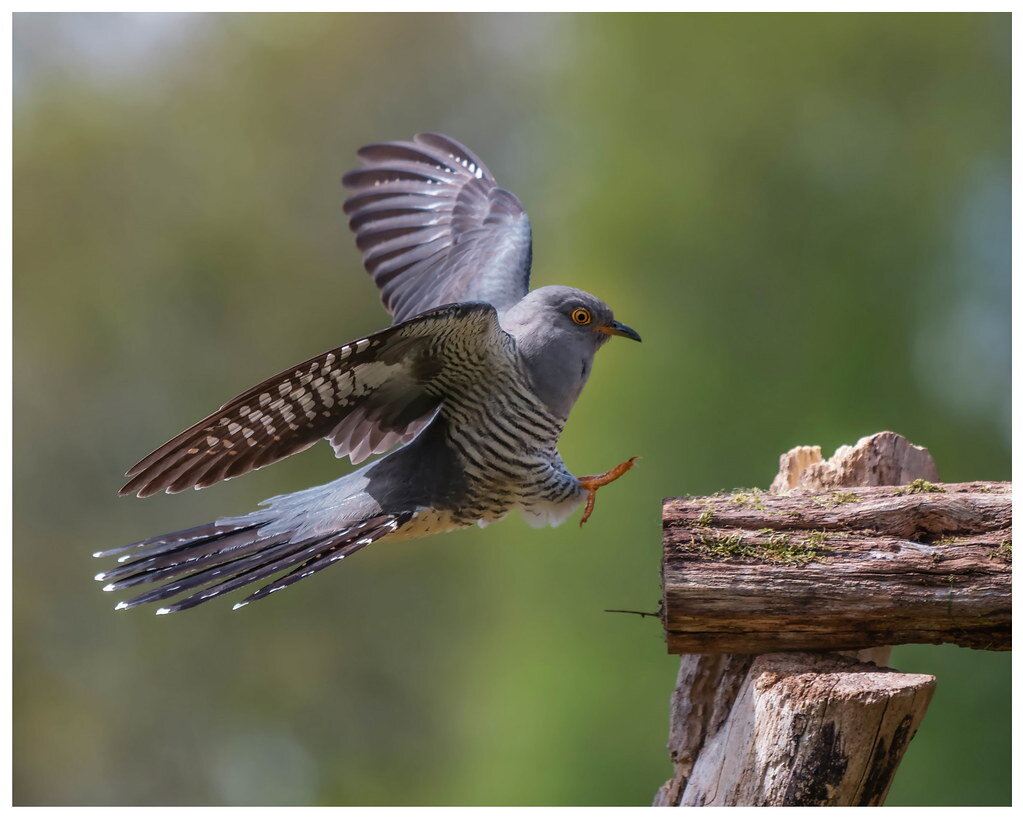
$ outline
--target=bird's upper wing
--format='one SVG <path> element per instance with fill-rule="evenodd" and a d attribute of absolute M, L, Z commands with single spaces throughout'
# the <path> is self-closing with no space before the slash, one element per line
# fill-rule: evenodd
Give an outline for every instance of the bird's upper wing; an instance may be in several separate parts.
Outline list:
<path fill-rule="evenodd" d="M 353 192 L 343 205 L 367 269 L 382 292 L 382 301 L 396 323 L 436 306 L 457 302 L 487 302 L 502 312 L 528 293 L 531 258 L 531 228 L 524 208 L 514 194 L 499 188 L 489 170 L 470 150 L 449 137 L 424 132 L 409 142 L 392 142 L 369 145 L 358 151 L 364 167 L 344 175 L 343 184 Z"/>
<path fill-rule="evenodd" d="M 262 467 L 306 449 L 322 438 L 329 439 L 339 458 L 349 454 L 353 463 L 412 438 L 430 421 L 445 398 L 443 383 L 452 383 L 452 372 L 467 359 L 508 363 L 515 343 L 500 327 L 495 310 L 490 304 L 470 303 L 442 307 L 289 368 L 229 401 L 220 409 L 151 453 L 126 473 L 130 479 L 120 492 L 144 497 L 165 490 L 170 493 L 206 486 Z"/>

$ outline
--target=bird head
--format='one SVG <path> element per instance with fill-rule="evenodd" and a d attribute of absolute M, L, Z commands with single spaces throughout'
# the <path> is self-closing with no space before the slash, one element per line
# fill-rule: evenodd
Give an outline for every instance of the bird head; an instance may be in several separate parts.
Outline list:
<path fill-rule="evenodd" d="M 531 291 L 509 310 L 502 319 L 505 329 L 517 338 L 523 335 L 539 334 L 553 337 L 564 343 L 597 349 L 614 335 L 641 341 L 639 334 L 631 328 L 615 320 L 611 308 L 595 296 L 579 289 L 563 286 L 547 286 Z"/>
<path fill-rule="evenodd" d="M 611 308 L 595 296 L 577 289 L 563 286 L 548 286 L 531 291 L 501 317 L 502 327 L 514 337 L 532 378 L 538 394 L 553 411 L 565 417 L 588 378 L 595 352 L 614 335 L 641 341 L 638 332 L 615 320 Z"/>

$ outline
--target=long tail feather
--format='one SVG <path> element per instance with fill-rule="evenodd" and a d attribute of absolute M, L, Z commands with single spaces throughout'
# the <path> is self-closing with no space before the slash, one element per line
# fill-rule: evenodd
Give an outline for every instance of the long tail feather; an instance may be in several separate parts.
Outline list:
<path fill-rule="evenodd" d="M 383 514 L 357 521 L 337 532 L 293 541 L 291 532 L 260 535 L 260 524 L 208 524 L 96 553 L 97 558 L 118 555 L 119 565 L 96 576 L 97 581 L 106 581 L 105 591 L 117 591 L 145 584 L 165 583 L 119 603 L 116 609 L 128 609 L 182 595 L 178 600 L 158 609 L 157 614 L 181 611 L 284 571 L 282 576 L 262 587 L 234 607 L 240 607 L 311 575 L 395 531 L 411 519 L 412 512 Z"/>
<path fill-rule="evenodd" d="M 389 516 L 380 525 L 353 537 L 348 535 L 343 539 L 336 539 L 311 558 L 278 579 L 254 592 L 233 607 L 238 608 L 265 597 L 272 593 L 287 587 L 354 553 L 384 536 L 395 531 L 412 517 L 411 512 L 396 516 Z"/>
<path fill-rule="evenodd" d="M 119 558 L 119 562 L 132 558 L 154 554 L 175 549 L 181 544 L 186 542 L 193 543 L 203 539 L 213 538 L 231 532 L 246 528 L 252 528 L 241 524 L 224 524 L 210 523 L 187 529 L 152 537 L 127 545 L 93 553 L 93 557 L 100 558 L 116 555 L 135 550 L 134 554 Z"/>

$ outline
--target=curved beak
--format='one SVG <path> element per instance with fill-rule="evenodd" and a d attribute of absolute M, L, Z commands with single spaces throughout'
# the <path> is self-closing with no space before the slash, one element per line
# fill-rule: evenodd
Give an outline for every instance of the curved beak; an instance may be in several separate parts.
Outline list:
<path fill-rule="evenodd" d="M 596 326 L 594 329 L 610 336 L 619 336 L 631 339 L 641 343 L 641 336 L 633 329 L 617 321 L 613 321 L 610 325 Z"/>

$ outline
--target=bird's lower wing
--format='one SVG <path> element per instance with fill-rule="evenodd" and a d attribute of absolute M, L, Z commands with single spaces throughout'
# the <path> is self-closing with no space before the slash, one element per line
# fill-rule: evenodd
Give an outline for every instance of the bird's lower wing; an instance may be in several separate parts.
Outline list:
<path fill-rule="evenodd" d="M 354 463 L 411 439 L 432 419 L 444 397 L 434 386 L 435 377 L 449 365 L 453 345 L 471 339 L 484 343 L 501 333 L 493 306 L 483 304 L 459 304 L 433 310 L 371 336 L 330 351 L 279 373 L 228 402 L 223 407 L 154 451 L 125 473 L 130 479 L 120 492 L 145 497 L 164 490 L 171 494 L 190 488 L 199 488 L 255 470 L 307 449 L 323 437 L 330 441 L 338 457 L 350 456 Z"/>

